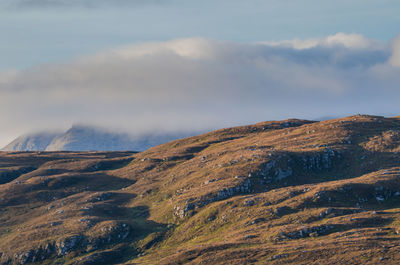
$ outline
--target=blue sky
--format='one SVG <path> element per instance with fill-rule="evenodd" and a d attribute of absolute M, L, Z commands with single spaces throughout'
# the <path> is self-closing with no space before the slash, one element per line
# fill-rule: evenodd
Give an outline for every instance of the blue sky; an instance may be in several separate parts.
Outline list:
<path fill-rule="evenodd" d="M 72 57 L 139 42 L 172 40 L 178 38 L 197 37 L 244 42 L 283 40 L 298 38 L 302 39 L 322 37 L 340 32 L 361 34 L 367 37 L 387 41 L 397 35 L 400 22 L 400 0 L 348 0 L 328 1 L 306 0 L 213 0 L 195 1 L 171 0 L 149 1 L 127 0 L 102 1 L 84 0 L 79 1 L 69 0 L 4 0 L 0 6 L 0 31 L 2 35 L 0 43 L 0 69 L 14 68 L 18 69 L 25 68 L 38 64 L 66 60 Z"/>
<path fill-rule="evenodd" d="M 85 123 L 137 133 L 152 131 L 201 131 L 274 119 L 336 117 L 360 113 L 393 116 L 399 115 L 400 81 L 400 1 L 388 0 L 317 1 L 313 0 L 206 0 L 202 1 L 170 0 L 1 0 L 0 5 L 0 121 L 0 145 L 4 145 L 20 134 L 43 130 L 66 129 L 74 123 Z"/>

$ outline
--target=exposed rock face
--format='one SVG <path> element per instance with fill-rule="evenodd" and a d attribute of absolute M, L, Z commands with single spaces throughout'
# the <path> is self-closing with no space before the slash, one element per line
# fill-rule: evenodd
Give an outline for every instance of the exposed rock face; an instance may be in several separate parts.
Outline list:
<path fill-rule="evenodd" d="M 50 243 L 25 252 L 16 253 L 13 257 L 5 258 L 7 257 L 0 257 L 5 261 L 0 263 L 1 264 L 19 264 L 23 265 L 28 263 L 41 262 L 47 259 L 57 257 L 59 258 L 67 255 L 74 251 L 77 251 L 83 253 L 90 253 L 96 250 L 104 248 L 108 245 L 122 242 L 132 233 L 132 228 L 128 225 L 124 223 L 121 223 L 115 226 L 109 226 L 104 229 L 105 235 L 101 237 L 90 238 L 80 235 L 76 235 L 65 238 L 56 242 Z"/>
<path fill-rule="evenodd" d="M 319 153 L 307 155 L 302 157 L 303 165 L 304 170 L 312 171 L 313 170 L 324 170 L 332 168 L 334 162 L 340 160 L 341 156 L 340 152 L 337 151 L 330 148 L 326 148 L 324 151 Z"/>
<path fill-rule="evenodd" d="M 335 226 L 333 225 L 320 225 L 322 226 L 308 227 L 304 227 L 300 230 L 295 231 L 286 233 L 282 232 L 279 236 L 275 238 L 275 240 L 294 239 L 296 239 L 308 237 L 315 237 L 323 235 L 328 233 L 333 230 L 334 230 Z"/>
<path fill-rule="evenodd" d="M 192 211 L 196 208 L 201 208 L 213 202 L 223 200 L 239 194 L 244 194 L 249 193 L 256 188 L 264 187 L 268 190 L 268 185 L 274 183 L 280 183 L 294 175 L 299 176 L 306 175 L 312 172 L 318 172 L 330 170 L 336 165 L 342 162 L 342 156 L 340 152 L 326 147 L 323 151 L 300 156 L 296 154 L 282 153 L 274 156 L 270 156 L 269 161 L 260 166 L 258 170 L 250 172 L 247 177 L 235 177 L 243 180 L 238 185 L 219 190 L 216 194 L 212 193 L 196 198 L 192 198 L 193 202 L 190 203 L 191 207 L 185 206 L 175 206 L 174 211 L 175 216 L 182 218 L 192 215 Z M 211 179 L 203 183 L 207 185 L 220 179 Z M 230 164 L 235 164 L 231 162 Z"/>

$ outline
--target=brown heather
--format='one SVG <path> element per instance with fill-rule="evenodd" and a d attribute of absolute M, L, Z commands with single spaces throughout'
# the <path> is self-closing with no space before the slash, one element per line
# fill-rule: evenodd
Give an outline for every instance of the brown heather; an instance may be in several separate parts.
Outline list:
<path fill-rule="evenodd" d="M 119 152 L 5 152 L 0 154 L 0 264 L 292 264 L 399 264 L 400 253 L 400 117 L 390 118 L 359 115 L 345 118 L 319 122 L 292 120 L 266 122 L 253 125 L 225 129 L 175 141 L 152 148 L 142 153 Z"/>

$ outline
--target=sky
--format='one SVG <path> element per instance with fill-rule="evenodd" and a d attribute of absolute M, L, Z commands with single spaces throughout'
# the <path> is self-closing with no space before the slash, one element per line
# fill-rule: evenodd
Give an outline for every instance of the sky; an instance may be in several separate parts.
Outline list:
<path fill-rule="evenodd" d="M 0 5 L 0 119 L 2 126 L 0 134 L 0 147 L 21 134 L 42 130 L 65 129 L 75 123 L 85 123 L 114 128 L 134 133 L 150 131 L 197 131 L 290 117 L 313 119 L 343 116 L 361 113 L 391 116 L 399 115 L 400 82 L 400 0 L 342 0 L 334 1 L 296 0 L 216 0 L 210 1 L 170 0 L 1 0 Z"/>

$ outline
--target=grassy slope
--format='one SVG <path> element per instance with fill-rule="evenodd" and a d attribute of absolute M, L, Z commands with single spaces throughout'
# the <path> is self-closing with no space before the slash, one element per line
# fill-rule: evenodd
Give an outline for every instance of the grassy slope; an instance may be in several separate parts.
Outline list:
<path fill-rule="evenodd" d="M 270 122 L 221 130 L 160 145 L 142 153 L 4 153 L 0 155 L 0 173 L 30 167 L 30 172 L 21 171 L 21 175 L 8 183 L 0 185 L 0 250 L 2 262 L 33 262 L 43 258 L 46 262 L 93 264 L 105 263 L 152 264 L 244 264 L 286 263 L 303 264 L 374 264 L 378 262 L 390 264 L 399 259 L 400 201 L 400 119 L 368 116 L 353 116 L 348 118 L 319 122 L 293 120 Z M 75 243 L 71 245 L 71 239 L 78 235 Z"/>

